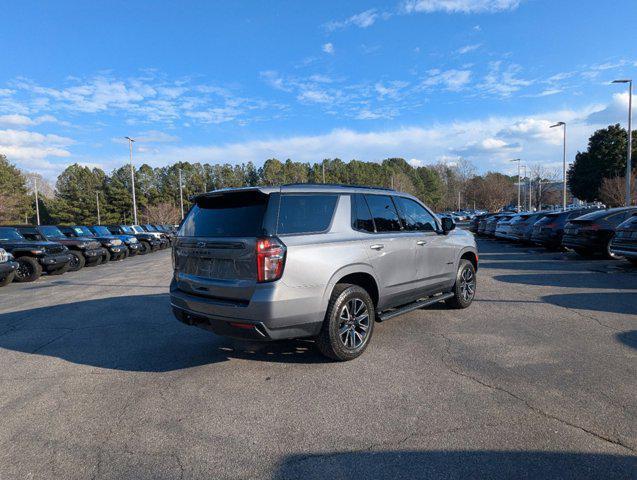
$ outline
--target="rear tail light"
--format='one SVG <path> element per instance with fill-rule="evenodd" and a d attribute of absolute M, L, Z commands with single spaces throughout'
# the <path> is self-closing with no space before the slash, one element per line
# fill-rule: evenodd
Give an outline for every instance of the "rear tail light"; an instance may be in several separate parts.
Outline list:
<path fill-rule="evenodd" d="M 282 242 L 274 238 L 263 238 L 257 240 L 256 246 L 257 262 L 257 278 L 258 282 L 268 282 L 278 280 L 282 275 L 285 262 L 286 249 Z"/>

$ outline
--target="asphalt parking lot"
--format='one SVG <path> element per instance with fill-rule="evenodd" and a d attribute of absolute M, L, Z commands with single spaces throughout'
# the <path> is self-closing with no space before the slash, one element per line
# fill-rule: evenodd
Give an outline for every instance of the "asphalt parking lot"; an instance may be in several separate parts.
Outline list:
<path fill-rule="evenodd" d="M 417 311 L 377 325 L 370 347 L 362 357 L 349 363 L 328 363 L 305 341 L 265 344 L 236 342 L 178 323 L 170 313 L 167 289 L 172 269 L 168 251 L 55 277 L 44 277 L 33 284 L 13 284 L 0 290 L 0 478 L 153 478 L 275 479 L 448 478 L 637 478 L 637 270 L 617 261 L 581 260 L 572 254 L 554 253 L 482 240 L 477 300 L 468 310 L 458 311 L 438 307 Z"/>

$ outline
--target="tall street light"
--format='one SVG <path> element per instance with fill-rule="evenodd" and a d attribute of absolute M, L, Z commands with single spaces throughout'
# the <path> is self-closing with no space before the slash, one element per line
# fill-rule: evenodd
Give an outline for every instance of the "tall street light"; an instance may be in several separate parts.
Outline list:
<path fill-rule="evenodd" d="M 517 162 L 518 166 L 517 168 L 518 170 L 518 188 L 517 209 L 517 213 L 520 213 L 521 209 L 520 200 L 521 202 L 521 189 L 520 191 L 521 186 L 520 167 L 520 163 L 521 159 L 516 159 L 510 160 L 513 162 Z"/>
<path fill-rule="evenodd" d="M 135 189 L 135 182 L 133 162 L 133 144 L 135 140 L 127 136 L 123 138 L 127 139 L 129 143 L 130 165 L 131 176 L 132 192 L 133 211 L 134 219 L 134 225 L 138 225 L 137 218 L 136 198 Z"/>
<path fill-rule="evenodd" d="M 182 176 L 182 170 L 180 167 L 178 171 L 179 175 L 179 190 L 180 200 L 181 218 L 183 221 L 184 217 L 184 212 L 183 197 Z"/>
<path fill-rule="evenodd" d="M 563 193 L 563 210 L 566 210 L 566 200 L 567 196 L 566 191 L 567 186 L 566 183 L 566 123 L 561 121 L 549 127 L 552 128 L 562 126 L 563 128 Z"/>
<path fill-rule="evenodd" d="M 629 88 L 628 125 L 628 138 L 627 153 L 626 176 L 626 193 L 625 202 L 626 206 L 631 206 L 631 185 L 632 141 L 632 125 L 631 127 L 632 119 L 632 79 L 623 79 L 621 80 L 615 80 L 611 83 L 623 83 L 628 84 Z"/>

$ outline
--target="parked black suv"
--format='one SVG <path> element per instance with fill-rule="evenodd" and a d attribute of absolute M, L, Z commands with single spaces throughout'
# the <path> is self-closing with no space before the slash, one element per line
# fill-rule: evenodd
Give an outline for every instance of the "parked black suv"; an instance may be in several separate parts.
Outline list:
<path fill-rule="evenodd" d="M 137 238 L 141 245 L 139 252 L 140 256 L 160 249 L 161 241 L 154 235 L 149 233 L 137 232 L 131 227 L 127 225 L 109 225 L 107 227 L 112 234 L 117 235 L 132 235 Z"/>
<path fill-rule="evenodd" d="M 70 238 L 63 234 L 57 226 L 48 225 L 44 226 L 17 226 L 19 232 L 26 238 L 30 240 L 46 240 L 61 243 L 67 247 L 72 258 L 69 267 L 69 271 L 75 271 L 79 270 L 85 266 L 92 266 L 101 264 L 104 251 L 99 242 L 93 238 L 82 237 L 74 238 Z"/>
<path fill-rule="evenodd" d="M 131 256 L 135 255 L 141 250 L 142 246 L 138 240 L 134 235 L 120 234 L 112 234 L 110 230 L 106 226 L 100 225 L 88 226 L 88 228 L 93 234 L 98 237 L 106 237 L 104 238 L 113 237 L 122 240 L 127 249 L 124 256 L 125 258 L 130 255 Z"/>
<path fill-rule="evenodd" d="M 623 256 L 637 267 L 637 214 L 633 214 L 632 216 L 618 226 L 610 246 L 611 253 L 616 256 Z"/>
<path fill-rule="evenodd" d="M 596 208 L 588 208 L 584 209 L 577 209 L 562 211 L 548 213 L 534 224 L 531 239 L 533 243 L 543 246 L 548 249 L 554 250 L 561 248 L 565 225 L 570 220 L 591 212 L 599 210 Z"/>
<path fill-rule="evenodd" d="M 5 252 L 7 251 L 0 247 L 0 287 L 5 286 L 12 282 L 15 276 L 15 273 L 18 268 L 19 264 L 15 261 L 11 253 Z"/>
<path fill-rule="evenodd" d="M 67 248 L 60 243 L 47 241 L 27 240 L 15 227 L 0 226 L 0 247 L 13 255 L 18 263 L 18 267 L 16 271 L 15 282 L 30 282 L 39 278 L 43 271 L 55 276 L 64 273 L 68 270 L 71 257 Z"/>
<path fill-rule="evenodd" d="M 94 239 L 100 242 L 104 250 L 104 254 L 102 258 L 102 264 L 113 260 L 118 260 L 127 257 L 127 249 L 121 240 L 112 235 L 106 236 L 99 236 L 95 234 L 86 226 L 79 226 L 59 226 L 60 230 L 67 236 L 73 238 L 77 238 L 81 237 Z"/>
<path fill-rule="evenodd" d="M 596 211 L 581 216 L 568 222 L 565 226 L 562 242 L 563 246 L 572 249 L 581 256 L 591 256 L 595 254 L 601 254 L 609 258 L 612 257 L 610 246 L 616 227 L 637 212 L 637 207 L 621 207 Z"/>

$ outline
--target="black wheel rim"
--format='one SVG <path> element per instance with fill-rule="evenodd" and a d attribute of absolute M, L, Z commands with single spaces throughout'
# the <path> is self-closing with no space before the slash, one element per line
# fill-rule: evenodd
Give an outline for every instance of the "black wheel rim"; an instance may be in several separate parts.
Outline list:
<path fill-rule="evenodd" d="M 79 264 L 79 258 L 75 255 L 71 254 L 71 259 L 69 263 L 69 268 L 76 268 Z"/>
<path fill-rule="evenodd" d="M 17 270 L 16 271 L 16 276 L 21 279 L 25 278 L 31 275 L 32 273 L 32 269 L 31 269 L 29 264 L 22 262 L 20 262 Z"/>
<path fill-rule="evenodd" d="M 359 348 L 366 342 L 370 327 L 370 321 L 369 312 L 366 303 L 360 298 L 354 297 L 346 302 L 340 310 L 339 317 L 339 326 L 338 335 L 342 345 L 348 349 L 354 350 Z"/>
<path fill-rule="evenodd" d="M 461 296 L 464 301 L 468 301 L 472 299 L 475 294 L 476 286 L 476 282 L 475 275 L 472 269 L 467 267 L 461 272 L 460 285 L 460 292 Z"/>

